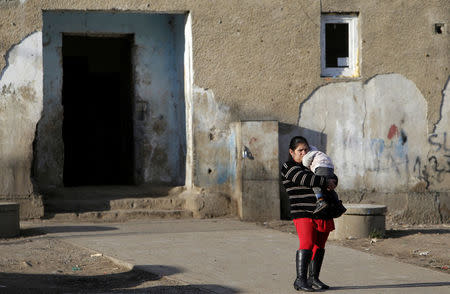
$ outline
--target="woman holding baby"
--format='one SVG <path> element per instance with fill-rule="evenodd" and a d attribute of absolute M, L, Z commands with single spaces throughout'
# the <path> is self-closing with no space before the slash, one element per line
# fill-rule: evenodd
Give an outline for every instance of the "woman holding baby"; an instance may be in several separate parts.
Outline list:
<path fill-rule="evenodd" d="M 336 178 L 329 177 L 316 174 L 303 165 L 302 160 L 305 155 L 310 151 L 310 146 L 305 138 L 300 136 L 297 136 L 291 139 L 289 147 L 289 160 L 282 165 L 281 173 L 283 184 L 289 197 L 290 209 L 290 213 L 297 230 L 299 241 L 299 248 L 296 253 L 296 265 L 297 275 L 294 285 L 295 290 L 312 291 L 323 289 L 327 289 L 330 287 L 319 280 L 319 276 L 325 252 L 325 244 L 328 238 L 329 233 L 334 229 L 334 222 L 332 218 L 326 219 L 322 219 L 315 213 L 319 201 L 314 192 L 313 188 L 322 188 L 322 191 L 333 191 L 337 183 Z"/>

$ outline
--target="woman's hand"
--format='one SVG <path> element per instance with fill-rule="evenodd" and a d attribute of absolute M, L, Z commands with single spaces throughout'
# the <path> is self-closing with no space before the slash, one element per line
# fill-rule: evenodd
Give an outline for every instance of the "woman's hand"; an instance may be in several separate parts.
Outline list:
<path fill-rule="evenodd" d="M 329 191 L 334 190 L 336 187 L 337 183 L 335 179 L 330 178 L 328 179 L 327 180 L 326 189 Z"/>

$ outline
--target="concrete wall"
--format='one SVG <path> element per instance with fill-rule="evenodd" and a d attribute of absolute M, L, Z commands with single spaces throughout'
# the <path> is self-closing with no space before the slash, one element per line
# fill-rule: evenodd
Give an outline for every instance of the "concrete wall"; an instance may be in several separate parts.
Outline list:
<path fill-rule="evenodd" d="M 6 54 L 8 63 L 2 70 L 0 77 L 0 199 L 4 201 L 12 201 L 20 204 L 20 218 L 35 218 L 43 215 L 42 197 L 34 193 L 30 175 L 32 163 L 32 147 L 35 134 L 35 127 L 40 118 L 42 106 L 42 35 L 39 31 L 31 34 L 19 43 L 12 46 Z"/>
<path fill-rule="evenodd" d="M 184 184 L 186 144 L 185 111 L 183 71 L 184 27 L 185 15 L 138 14 L 134 13 L 66 12 L 43 12 L 44 46 L 43 50 L 44 68 L 44 107 L 38 131 L 35 169 L 37 181 L 42 186 L 62 186 L 64 155 L 62 137 L 63 108 L 62 103 L 62 33 L 94 34 L 134 34 L 133 61 L 134 65 L 134 113 L 135 179 L 138 184 L 143 182 Z"/>
<path fill-rule="evenodd" d="M 33 191 L 30 175 L 32 160 L 32 147 L 36 125 L 39 120 L 42 107 L 42 35 L 39 31 L 31 34 L 18 44 L 13 46 L 7 53 L 8 64 L 2 71 L 0 82 L 1 95 L 0 100 L 0 195 L 30 195 Z"/>
<path fill-rule="evenodd" d="M 413 83 L 402 76 L 397 74 L 377 76 L 365 83 L 360 82 L 340 83 L 330 84 L 319 89 L 305 102 L 301 105 L 299 123 L 304 128 L 322 132 L 327 134 L 327 143 L 326 150 L 333 159 L 336 166 L 336 173 L 341 174 L 339 185 L 342 189 L 363 189 L 375 191 L 400 191 L 414 188 L 420 181 L 415 172 L 415 159 L 426 157 L 428 146 L 427 138 L 426 101 Z"/>
<path fill-rule="evenodd" d="M 234 154 L 235 158 L 231 160 L 236 163 L 236 175 L 235 198 L 237 202 L 237 208 L 239 217 L 244 220 L 261 220 L 280 219 L 279 176 L 278 121 L 245 121 L 232 124 L 232 130 L 234 135 L 236 148 Z"/>
<path fill-rule="evenodd" d="M 450 188 L 448 178 L 450 172 L 446 136 L 450 125 L 446 121 L 448 109 L 447 96 L 444 91 L 441 118 L 432 134 L 427 133 L 427 102 L 413 82 L 398 74 L 378 75 L 365 83 L 360 82 L 338 83 L 323 86 L 313 93 L 300 107 L 299 125 L 307 129 L 327 134 L 326 145 L 323 149 L 333 158 L 336 173 L 340 179 L 338 191 L 342 191 L 345 199 L 354 202 L 375 202 L 389 204 L 391 217 L 399 220 L 406 219 L 410 222 L 441 222 L 449 219 L 448 202 L 448 195 L 444 193 L 437 194 L 433 192 L 445 192 Z M 422 213 L 428 205 L 427 213 Z M 316 142 L 313 137 L 312 144 Z"/>
<path fill-rule="evenodd" d="M 17 88 L 22 82 L 19 61 L 12 61 L 9 52 L 47 29 L 43 20 L 43 11 L 57 11 L 106 12 L 120 18 L 121 13 L 188 13 L 188 25 L 174 35 L 175 39 L 185 38 L 183 48 L 177 47 L 175 52 L 183 51 L 186 124 L 185 146 L 186 152 L 185 184 L 191 187 L 204 187 L 209 190 L 232 194 L 236 192 L 235 148 L 230 123 L 245 120 L 275 120 L 288 125 L 296 125 L 305 129 L 307 135 L 318 133 L 318 138 L 326 138 L 326 144 L 317 139 L 333 156 L 339 173 L 341 194 L 348 191 L 359 201 L 371 193 L 372 201 L 380 201 L 377 193 L 387 193 L 383 201 L 395 201 L 412 193 L 438 193 L 439 204 L 434 200 L 429 203 L 441 220 L 445 220 L 446 194 L 449 190 L 447 153 L 449 53 L 448 46 L 448 0 L 375 1 L 303 0 L 299 1 L 243 0 L 218 1 L 202 0 L 149 1 L 139 0 L 98 1 L 38 0 L 16 1 L 0 1 L 0 51 L 4 57 L 0 62 L 3 73 L 0 82 L 6 84 L 5 73 L 9 68 L 16 77 L 11 83 Z M 320 14 L 329 13 L 359 13 L 359 62 L 360 76 L 352 79 L 326 78 L 320 76 Z M 29 109 L 20 107 L 20 101 L 11 102 L 33 120 L 34 124 L 10 124 L 0 130 L 0 142 L 7 142 L 10 150 L 20 149 L 18 143 L 12 141 L 10 132 L 25 134 L 27 142 L 33 142 L 37 120 L 50 128 L 44 132 L 55 134 L 56 150 L 42 151 L 54 157 L 49 163 L 38 163 L 38 173 L 50 183 L 60 183 L 62 161 L 58 131 L 60 122 L 50 123 L 45 113 L 36 119 L 33 114 L 41 108 L 49 107 L 59 117 L 61 108 L 57 103 L 42 103 L 43 91 L 34 91 L 36 105 L 29 103 Z M 9 168 L 1 167 L 0 182 L 5 183 L 3 194 L 17 194 L 9 169 L 23 170 L 24 194 L 32 190 L 28 173 L 32 160 L 32 151 L 30 145 Z M 159 177 L 151 172 L 152 155 L 142 154 L 142 180 Z M 162 141 L 142 134 L 140 138 L 144 151 L 147 145 Z M 442 34 L 433 33 L 436 22 L 444 24 Z M 44 48 L 55 42 L 44 35 Z M 3 160 L 11 157 L 3 148 L 0 155 Z M 10 106 L 7 117 L 11 119 L 16 112 Z M 148 65 L 143 63 L 139 71 L 144 75 Z M 154 90 L 141 88 L 144 97 Z M 401 214 L 412 215 L 408 206 Z M 312 109 L 320 116 L 312 116 L 307 109 Z M 149 121 L 142 129 L 153 127 Z M 19 57 L 20 62 L 27 62 L 26 57 Z M 181 53 L 175 53 L 180 64 Z M 180 70 L 173 75 L 182 77 Z M 56 73 L 60 65 L 54 64 Z M 52 171 L 46 165 L 57 168 Z"/>

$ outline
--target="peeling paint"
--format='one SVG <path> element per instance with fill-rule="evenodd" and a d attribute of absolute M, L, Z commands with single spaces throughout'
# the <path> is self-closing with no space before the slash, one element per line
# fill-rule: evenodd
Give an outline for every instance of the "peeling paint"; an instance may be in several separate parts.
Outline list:
<path fill-rule="evenodd" d="M 443 95 L 440 112 L 440 118 L 434 129 L 433 133 L 428 136 L 428 141 L 430 145 L 428 156 L 421 158 L 417 161 L 417 168 L 420 176 L 428 183 L 428 187 L 434 190 L 441 191 L 448 191 L 450 188 L 450 84 L 448 79 L 445 87 L 442 91 Z"/>
<path fill-rule="evenodd" d="M 3 70 L 0 82 L 1 95 L 0 102 L 0 195 L 28 195 L 34 192 L 30 177 L 33 150 L 32 149 L 36 125 L 40 117 L 42 108 L 42 36 L 41 32 L 35 32 L 10 49 L 7 56 L 7 65 Z"/>
<path fill-rule="evenodd" d="M 411 81 L 398 74 L 389 74 L 375 76 L 366 83 L 358 82 L 350 82 L 329 84 L 318 89 L 311 96 L 301 107 L 299 126 L 319 132 L 323 132 L 326 136 L 326 151 L 334 160 L 337 174 L 340 178 L 339 189 L 382 191 L 396 191 L 408 189 L 422 180 L 415 174 L 413 160 L 418 157 L 425 159 L 429 145 L 426 140 L 427 136 L 427 105 L 423 96 Z M 326 109 L 334 109 L 327 113 Z"/>
<path fill-rule="evenodd" d="M 44 111 L 39 127 L 37 146 L 38 154 L 36 162 L 38 182 L 45 186 L 61 186 L 64 162 L 64 144 L 62 140 L 62 123 L 63 117 L 62 94 L 62 58 L 61 54 L 62 42 L 61 33 L 88 33 L 94 36 L 107 34 L 116 35 L 133 34 L 132 55 L 134 96 L 133 101 L 134 114 L 133 119 L 135 170 L 134 178 L 136 183 L 161 183 L 183 185 L 186 172 L 186 110 L 183 75 L 184 63 L 183 59 L 185 43 L 184 37 L 185 15 L 179 14 L 116 13 L 72 11 L 74 12 L 43 11 L 44 51 Z M 161 169 L 168 172 L 161 174 Z"/>
<path fill-rule="evenodd" d="M 194 148 L 202 151 L 195 152 L 195 186 L 217 187 L 220 185 L 228 184 L 233 177 L 230 159 L 231 148 L 236 148 L 230 145 L 230 141 L 231 133 L 229 125 L 232 119 L 230 107 L 217 103 L 212 89 L 204 89 L 194 85 L 193 92 L 193 102 L 195 110 L 193 120 L 195 126 L 194 133 Z"/>

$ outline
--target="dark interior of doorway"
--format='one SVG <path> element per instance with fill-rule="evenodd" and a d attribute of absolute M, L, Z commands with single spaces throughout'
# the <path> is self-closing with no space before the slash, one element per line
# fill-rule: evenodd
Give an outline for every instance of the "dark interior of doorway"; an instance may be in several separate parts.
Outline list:
<path fill-rule="evenodd" d="M 62 101 L 64 113 L 63 126 L 64 156 L 64 172 L 63 176 L 64 186 L 105 185 L 126 185 L 133 184 L 133 168 L 134 164 L 133 143 L 131 49 L 133 42 L 133 35 L 126 35 L 112 37 L 98 36 L 85 36 L 63 35 L 63 82 Z"/>

